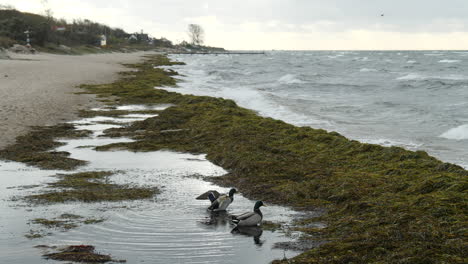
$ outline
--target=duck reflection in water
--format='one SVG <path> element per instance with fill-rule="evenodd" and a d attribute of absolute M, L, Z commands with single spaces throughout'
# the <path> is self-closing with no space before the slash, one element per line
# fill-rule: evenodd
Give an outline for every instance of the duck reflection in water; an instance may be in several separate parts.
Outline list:
<path fill-rule="evenodd" d="M 208 219 L 207 217 L 202 223 L 206 225 L 217 227 L 218 226 L 224 226 L 228 224 L 230 220 L 229 214 L 225 211 L 211 211 Z"/>
<path fill-rule="evenodd" d="M 251 237 L 253 237 L 254 243 L 259 246 L 263 246 L 262 245 L 264 241 L 261 241 L 260 238 L 262 236 L 263 230 L 261 227 L 257 226 L 236 226 L 235 228 L 231 230 L 231 233 L 234 234 L 239 234 Z"/>

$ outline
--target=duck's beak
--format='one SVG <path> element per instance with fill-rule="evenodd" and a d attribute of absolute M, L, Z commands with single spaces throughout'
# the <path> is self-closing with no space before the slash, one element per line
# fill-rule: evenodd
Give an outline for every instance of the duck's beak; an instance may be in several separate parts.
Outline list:
<path fill-rule="evenodd" d="M 264 203 L 263 206 L 266 207 L 268 206 Z"/>

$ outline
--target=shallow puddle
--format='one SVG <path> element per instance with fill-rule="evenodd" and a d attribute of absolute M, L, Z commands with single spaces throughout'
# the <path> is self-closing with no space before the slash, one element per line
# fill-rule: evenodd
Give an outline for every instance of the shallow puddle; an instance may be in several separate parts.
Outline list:
<path fill-rule="evenodd" d="M 42 184 L 57 180 L 52 176 L 58 171 L 44 171 L 12 162 L 0 162 L 0 261 L 4 263 L 51 263 L 40 258 L 41 250 L 32 247 L 40 244 L 55 245 L 90 244 L 96 246 L 97 251 L 111 255 L 118 259 L 125 259 L 129 263 L 268 263 L 275 259 L 290 258 L 299 253 L 272 248 L 276 242 L 292 241 L 294 236 L 287 236 L 281 231 L 274 232 L 255 228 L 241 230 L 241 233 L 230 233 L 235 228 L 227 220 L 227 214 L 212 214 L 206 210 L 210 202 L 194 199 L 200 194 L 213 189 L 226 193 L 229 188 L 222 188 L 202 180 L 200 176 L 218 176 L 226 173 L 223 169 L 206 160 L 204 155 L 195 155 L 165 151 L 136 153 L 128 151 L 97 152 L 90 147 L 119 142 L 127 142 L 132 140 L 100 137 L 105 129 L 119 126 L 99 124 L 103 121 L 110 121 L 120 123 L 124 120 L 141 120 L 149 116 L 132 114 L 120 118 L 98 117 L 85 119 L 74 122 L 78 129 L 85 129 L 93 131 L 93 137 L 83 139 L 63 140 L 66 144 L 56 150 L 70 152 L 72 158 L 89 161 L 88 166 L 82 167 L 77 171 L 119 171 L 109 178 L 110 182 L 142 186 L 158 187 L 162 191 L 155 198 L 148 200 L 116 202 L 103 202 L 90 204 L 74 202 L 54 205 L 29 206 L 20 201 L 10 201 L 16 196 L 22 196 L 41 191 L 44 187 L 24 186 Z M 53 218 L 65 213 L 70 213 L 90 217 L 107 219 L 101 223 L 86 225 L 65 232 L 60 230 L 46 230 L 34 224 L 27 224 L 32 218 Z M 288 224 L 297 213 L 284 207 L 269 206 L 262 208 L 264 220 Z M 255 201 L 248 200 L 239 194 L 228 209 L 228 214 L 234 214 L 252 210 Z M 23 236 L 31 229 L 53 234 L 41 238 L 30 240 Z M 125 110 L 142 110 L 143 106 L 126 106 Z M 153 109 L 163 106 L 144 107 Z"/>

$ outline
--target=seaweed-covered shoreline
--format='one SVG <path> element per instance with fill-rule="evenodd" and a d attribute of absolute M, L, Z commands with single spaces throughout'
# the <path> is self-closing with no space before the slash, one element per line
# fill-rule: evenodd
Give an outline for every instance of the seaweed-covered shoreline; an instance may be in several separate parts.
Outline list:
<path fill-rule="evenodd" d="M 195 153 L 206 153 L 209 160 L 231 172 L 225 176 L 211 180 L 219 184 L 234 186 L 242 190 L 245 196 L 306 210 L 314 208 L 325 208 L 328 212 L 320 217 L 301 218 L 301 231 L 329 242 L 319 247 L 310 250 L 287 262 L 292 263 L 462 263 L 468 261 L 466 239 L 467 213 L 466 193 L 468 172 L 459 166 L 442 162 L 421 151 L 414 152 L 395 147 L 385 147 L 349 140 L 337 133 L 306 127 L 297 127 L 275 119 L 260 117 L 253 111 L 239 107 L 233 101 L 203 96 L 184 95 L 154 88 L 158 86 L 176 85 L 176 73 L 156 67 L 176 64 L 163 55 L 148 56 L 143 63 L 128 65 L 133 70 L 114 83 L 98 85 L 82 85 L 87 90 L 111 105 L 126 104 L 172 104 L 176 105 L 159 112 L 159 116 L 134 123 L 127 127 L 107 130 L 105 135 L 116 137 L 121 136 L 132 137 L 136 142 L 115 144 L 99 147 L 98 150 L 124 148 L 134 151 L 152 151 L 164 149 Z M 319 221 L 327 222 L 327 228 L 317 228 L 307 223 Z"/>
<path fill-rule="evenodd" d="M 166 149 L 196 153 L 207 153 L 208 159 L 228 170 L 229 174 L 214 181 L 238 187 L 249 197 L 292 206 L 301 209 L 323 207 L 328 209 L 328 213 L 319 218 L 329 225 L 326 229 L 302 228 L 306 233 L 317 235 L 329 241 L 323 246 L 306 252 L 292 260 L 297 263 L 461 263 L 467 260 L 467 250 L 464 232 L 467 223 L 466 192 L 468 172 L 459 166 L 442 162 L 421 151 L 414 152 L 397 147 L 385 147 L 349 140 L 337 133 L 306 127 L 296 127 L 281 121 L 258 116 L 255 112 L 237 106 L 233 101 L 209 97 L 184 95 L 153 88 L 157 86 L 175 85 L 174 72 L 154 67 L 174 64 L 165 56 L 152 56 L 142 63 L 128 66 L 138 70 L 132 76 L 111 84 L 83 86 L 100 97 L 116 96 L 116 103 L 171 103 L 176 105 L 161 112 L 158 117 L 135 123 L 125 128 L 108 130 L 108 136 L 132 135 L 136 142 L 116 144 L 99 148 L 123 147 L 136 151 L 150 151 Z"/>

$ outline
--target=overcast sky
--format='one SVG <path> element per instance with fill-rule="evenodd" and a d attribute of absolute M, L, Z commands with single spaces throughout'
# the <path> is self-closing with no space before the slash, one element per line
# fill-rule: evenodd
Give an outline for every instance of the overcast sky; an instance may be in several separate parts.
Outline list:
<path fill-rule="evenodd" d="M 49 5 L 55 17 L 70 20 L 74 18 L 86 18 L 115 27 L 120 27 L 130 32 L 143 30 L 155 37 L 165 37 L 177 43 L 188 39 L 186 33 L 187 25 L 191 23 L 200 24 L 206 32 L 205 44 L 212 46 L 219 46 L 231 49 L 292 49 L 296 50 L 335 49 L 468 49 L 468 0 L 196 0 L 49 0 Z M 44 13 L 45 8 L 41 0 L 0 0 L 0 4 L 10 4 L 22 11 Z"/>

